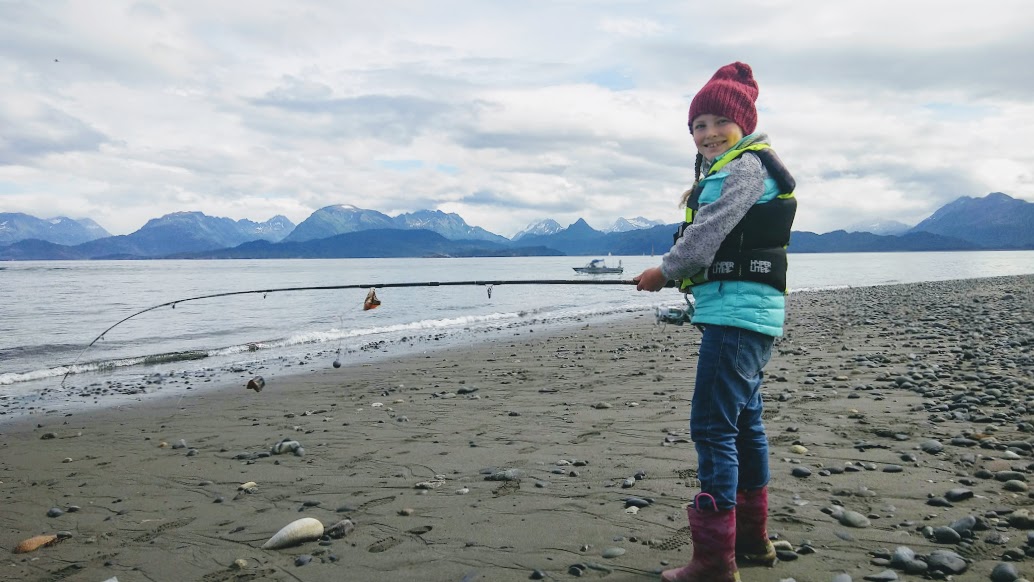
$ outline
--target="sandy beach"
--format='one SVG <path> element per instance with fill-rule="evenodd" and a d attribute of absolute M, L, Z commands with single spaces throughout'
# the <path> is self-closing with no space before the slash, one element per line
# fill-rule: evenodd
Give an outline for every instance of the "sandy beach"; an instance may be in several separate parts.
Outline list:
<path fill-rule="evenodd" d="M 588 321 L 556 332 L 527 328 L 469 349 L 436 351 L 365 365 L 265 378 L 261 393 L 244 387 L 254 372 L 228 379 L 225 389 L 83 413 L 26 416 L 0 427 L 0 581 L 358 581 L 657 580 L 660 570 L 690 559 L 691 545 L 683 507 L 696 491 L 695 456 L 688 421 L 699 333 L 694 327 L 657 326 L 651 314 L 631 314 L 622 320 Z M 1029 480 L 1034 478 L 1034 275 L 796 293 L 788 299 L 787 335 L 777 342 L 764 387 L 772 471 L 769 530 L 782 548 L 775 568 L 741 567 L 742 581 L 844 582 L 937 579 L 1010 581 L 1034 577 L 1027 531 L 1034 529 Z M 314 518 L 333 534 L 280 549 L 261 548 L 279 529 L 301 518 Z M 51 544 L 26 553 L 13 553 L 18 543 L 38 535 L 58 535 Z"/>

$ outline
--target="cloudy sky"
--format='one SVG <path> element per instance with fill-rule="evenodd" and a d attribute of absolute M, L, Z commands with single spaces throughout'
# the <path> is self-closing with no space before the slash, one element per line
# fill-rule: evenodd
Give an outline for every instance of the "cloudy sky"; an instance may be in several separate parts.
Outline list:
<path fill-rule="evenodd" d="M 552 0 L 391 0 L 105 1 L 0 0 L 0 212 L 93 219 L 114 234 L 133 233 L 149 219 L 180 210 L 261 222 L 279 213 L 298 223 L 320 207 L 345 203 L 394 215 L 426 208 L 458 213 L 469 223 L 508 236 L 542 217 L 568 224 L 581 217 L 601 229 L 620 217 L 641 216 L 670 223 L 680 221 L 679 196 L 692 179 L 693 143 L 686 127 L 686 110 L 694 93 L 718 67 L 738 59 L 751 64 L 760 86 L 759 123 L 797 179 L 799 207 L 795 229 L 822 233 L 870 220 L 892 218 L 912 225 L 959 196 L 981 197 L 996 190 L 1034 203 L 1034 18 L 1026 0 L 871 0 L 851 2 L 820 0 Z"/>

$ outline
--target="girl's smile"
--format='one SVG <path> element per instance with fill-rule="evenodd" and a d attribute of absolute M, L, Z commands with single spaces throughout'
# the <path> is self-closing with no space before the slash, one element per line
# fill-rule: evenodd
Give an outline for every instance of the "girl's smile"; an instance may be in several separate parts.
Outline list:
<path fill-rule="evenodd" d="M 699 152 L 708 160 L 713 160 L 730 149 L 744 137 L 742 129 L 736 123 L 725 117 L 711 114 L 702 114 L 693 120 L 690 129 Z"/>

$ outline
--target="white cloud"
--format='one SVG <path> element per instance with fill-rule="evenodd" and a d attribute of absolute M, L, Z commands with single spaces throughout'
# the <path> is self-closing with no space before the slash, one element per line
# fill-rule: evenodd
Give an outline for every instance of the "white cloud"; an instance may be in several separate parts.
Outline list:
<path fill-rule="evenodd" d="M 660 24 L 653 20 L 644 18 L 617 18 L 607 17 L 601 21 L 599 27 L 602 32 L 613 34 L 625 37 L 631 37 L 635 38 L 656 36 L 662 32 L 663 28 Z"/>
<path fill-rule="evenodd" d="M 751 63 L 761 87 L 760 124 L 797 177 L 800 206 L 796 229 L 824 232 L 866 219 L 919 220 L 958 196 L 982 196 L 994 190 L 1034 202 L 1034 151 L 1023 144 L 1034 126 L 1034 76 L 1023 74 L 1034 56 L 1034 21 L 1020 1 L 994 0 L 981 5 L 979 17 L 961 0 L 847 3 L 771 0 L 729 0 L 722 13 L 736 14 L 736 26 L 717 25 L 698 5 L 672 1 L 438 2 L 275 1 L 150 3 L 113 0 L 109 2 L 0 2 L 0 73 L 6 78 L 0 106 L 0 211 L 93 218 L 115 234 L 133 232 L 154 216 L 194 209 L 211 215 L 264 220 L 281 213 L 298 223 L 319 207 L 345 203 L 393 214 L 427 208 L 458 213 L 470 223 L 508 236 L 543 216 L 567 225 L 581 217 L 599 228 L 624 215 L 678 222 L 677 199 L 692 177 L 693 145 L 684 123 L 689 100 L 717 67 L 737 59 Z"/>

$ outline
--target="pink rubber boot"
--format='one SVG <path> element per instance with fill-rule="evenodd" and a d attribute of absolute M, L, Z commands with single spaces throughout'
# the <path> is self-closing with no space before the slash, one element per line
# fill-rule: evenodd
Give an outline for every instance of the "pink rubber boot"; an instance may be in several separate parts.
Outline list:
<path fill-rule="evenodd" d="M 736 541 L 735 552 L 737 559 L 744 562 L 772 567 L 777 560 L 776 550 L 768 537 L 767 530 L 768 496 L 767 487 L 753 490 L 738 490 L 737 495 L 736 518 Z"/>
<path fill-rule="evenodd" d="M 697 503 L 695 499 L 693 503 L 686 509 L 693 541 L 693 555 L 690 563 L 681 568 L 663 571 L 661 578 L 663 582 L 740 582 L 735 559 L 736 529 L 736 508 L 727 510 L 707 509 L 701 510 L 696 508 Z M 696 497 L 712 497 L 703 492 Z"/>

